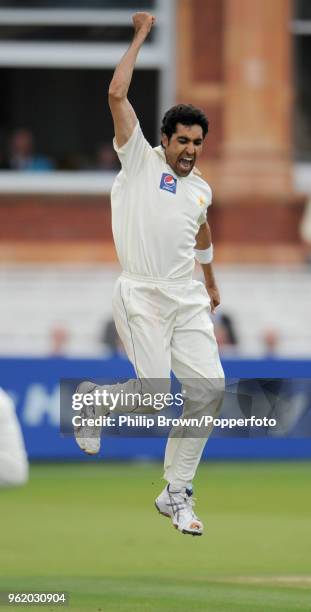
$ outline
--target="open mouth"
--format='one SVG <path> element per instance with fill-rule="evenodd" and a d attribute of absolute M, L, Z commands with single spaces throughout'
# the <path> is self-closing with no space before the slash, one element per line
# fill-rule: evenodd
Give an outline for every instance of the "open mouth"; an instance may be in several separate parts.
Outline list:
<path fill-rule="evenodd" d="M 184 171 L 190 171 L 194 162 L 194 159 L 192 158 L 184 157 L 179 159 L 179 164 Z"/>

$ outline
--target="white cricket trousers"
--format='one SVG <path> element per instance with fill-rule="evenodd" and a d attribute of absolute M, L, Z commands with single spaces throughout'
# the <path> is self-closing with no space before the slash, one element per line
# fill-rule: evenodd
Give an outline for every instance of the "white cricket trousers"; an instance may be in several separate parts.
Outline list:
<path fill-rule="evenodd" d="M 15 412 L 15 408 L 13 402 L 9 396 L 0 388 L 0 487 L 7 486 L 18 486 L 26 483 L 28 479 L 28 461 L 25 449 L 21 430 Z"/>
<path fill-rule="evenodd" d="M 214 416 L 218 414 L 222 403 L 224 386 L 224 374 L 219 358 L 218 349 L 210 316 L 210 300 L 204 285 L 198 281 L 192 280 L 172 281 L 153 279 L 131 275 L 123 272 L 116 284 L 113 296 L 113 311 L 116 327 L 129 358 L 135 369 L 138 380 L 131 380 L 121 386 L 125 391 L 138 392 L 141 387 L 140 380 L 147 381 L 147 385 L 152 386 L 152 379 L 156 380 L 154 392 L 159 392 L 159 383 L 169 392 L 171 369 L 186 388 L 186 399 L 182 416 L 193 417 L 203 412 Z M 164 477 L 168 482 L 177 486 L 189 485 L 194 478 L 203 450 L 212 429 L 209 425 L 199 436 L 192 437 L 184 430 L 179 433 L 176 428 L 171 432 L 167 442 L 164 463 Z M 140 407 L 136 412 L 146 412 L 146 408 Z"/>

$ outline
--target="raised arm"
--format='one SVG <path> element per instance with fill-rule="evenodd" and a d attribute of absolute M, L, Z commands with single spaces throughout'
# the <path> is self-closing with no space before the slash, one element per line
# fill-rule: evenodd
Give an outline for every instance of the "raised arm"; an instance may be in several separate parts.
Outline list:
<path fill-rule="evenodd" d="M 120 61 L 115 70 L 109 89 L 109 105 L 113 117 L 116 141 L 120 149 L 129 139 L 138 121 L 134 110 L 127 98 L 129 88 L 132 78 L 134 68 L 139 51 L 155 22 L 155 17 L 148 13 L 140 12 L 133 15 L 134 35 L 131 45 Z"/>
<path fill-rule="evenodd" d="M 215 309 L 220 303 L 219 291 L 216 283 L 212 266 L 213 251 L 210 226 L 206 222 L 201 225 L 198 233 L 196 237 L 196 258 L 200 263 L 202 267 L 204 275 L 206 288 L 211 300 L 211 310 L 213 313 Z"/>

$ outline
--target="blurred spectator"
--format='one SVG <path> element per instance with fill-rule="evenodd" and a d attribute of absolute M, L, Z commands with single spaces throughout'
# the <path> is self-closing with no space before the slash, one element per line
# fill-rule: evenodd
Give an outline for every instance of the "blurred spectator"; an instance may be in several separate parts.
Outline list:
<path fill-rule="evenodd" d="M 68 344 L 69 338 L 69 332 L 63 325 L 57 325 L 51 329 L 50 336 L 50 355 L 56 357 L 66 356 Z"/>
<path fill-rule="evenodd" d="M 99 147 L 97 151 L 96 158 L 96 170 L 105 171 L 113 171 L 120 170 L 120 164 L 116 154 L 111 144 L 109 143 L 102 143 Z"/>
<path fill-rule="evenodd" d="M 28 479 L 28 461 L 22 435 L 21 429 L 15 413 L 15 408 L 13 402 L 9 396 L 0 387 L 0 487 L 7 486 L 17 486 L 25 484 Z"/>
<path fill-rule="evenodd" d="M 264 357 L 272 357 L 277 356 L 280 342 L 280 337 L 279 332 L 275 329 L 272 328 L 264 330 L 262 337 L 262 341 L 264 349 Z"/>
<path fill-rule="evenodd" d="M 104 325 L 100 340 L 111 356 L 124 356 L 124 348 L 119 336 L 113 319 L 111 319 Z"/>
<path fill-rule="evenodd" d="M 31 131 L 27 129 L 19 129 L 12 134 L 9 144 L 9 154 L 8 161 L 10 170 L 28 171 L 39 172 L 49 171 L 54 169 L 54 164 L 48 157 L 41 155 L 35 153 L 34 137 Z"/>
<path fill-rule="evenodd" d="M 224 313 L 218 316 L 215 321 L 215 327 L 214 325 L 216 339 L 218 344 L 219 350 L 222 355 L 226 354 L 236 354 L 238 347 L 238 341 L 236 332 L 234 328 L 234 323 L 230 315 Z"/>

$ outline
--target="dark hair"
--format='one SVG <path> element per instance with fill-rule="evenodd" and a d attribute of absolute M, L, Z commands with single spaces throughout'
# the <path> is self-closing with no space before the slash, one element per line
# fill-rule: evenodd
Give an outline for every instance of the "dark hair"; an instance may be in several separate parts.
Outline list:
<path fill-rule="evenodd" d="M 189 126 L 197 124 L 201 126 L 203 133 L 203 139 L 208 132 L 209 122 L 203 111 L 189 104 L 179 104 L 169 109 L 165 114 L 162 121 L 161 132 L 167 136 L 169 140 L 176 130 L 176 124 L 179 123 Z"/>

